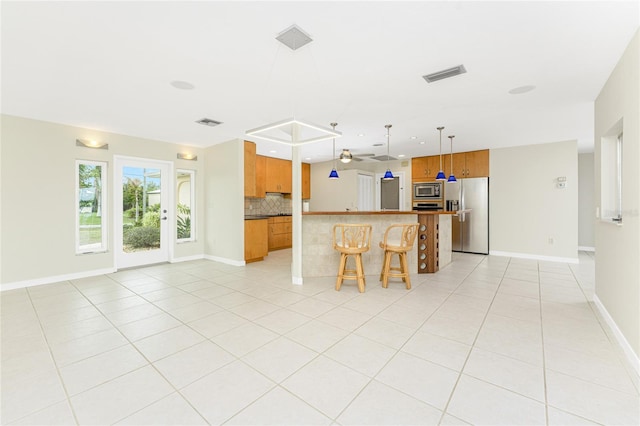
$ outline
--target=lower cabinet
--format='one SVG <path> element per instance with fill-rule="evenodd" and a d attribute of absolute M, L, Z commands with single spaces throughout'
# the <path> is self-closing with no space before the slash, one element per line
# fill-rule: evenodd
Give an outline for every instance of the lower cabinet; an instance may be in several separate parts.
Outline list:
<path fill-rule="evenodd" d="M 245 262 L 249 263 L 262 260 L 268 255 L 269 245 L 268 247 L 269 237 L 269 226 L 268 219 L 257 219 L 255 220 L 245 220 L 244 231 L 244 246 Z"/>
<path fill-rule="evenodd" d="M 291 216 L 276 216 L 268 219 L 269 226 L 268 239 L 268 251 L 288 248 L 292 248 L 292 220 Z"/>

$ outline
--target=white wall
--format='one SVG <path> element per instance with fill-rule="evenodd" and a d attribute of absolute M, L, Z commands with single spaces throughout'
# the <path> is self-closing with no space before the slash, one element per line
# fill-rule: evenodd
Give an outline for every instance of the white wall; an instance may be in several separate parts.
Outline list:
<path fill-rule="evenodd" d="M 204 149 L 205 150 L 206 182 L 206 207 L 205 220 L 207 225 L 204 251 L 206 256 L 213 259 L 233 264 L 244 264 L 244 140 L 236 139 Z"/>
<path fill-rule="evenodd" d="M 578 155 L 578 183 L 579 187 L 578 192 L 578 245 L 581 250 L 593 250 L 595 246 L 595 206 L 594 165 L 594 153 L 584 153 Z"/>
<path fill-rule="evenodd" d="M 202 224 L 204 200 L 204 170 L 202 161 L 176 160 L 177 152 L 191 152 L 202 157 L 203 150 L 151 140 L 24 118 L 2 115 L 1 138 L 2 142 L 1 175 L 2 218 L 0 237 L 3 249 L 0 276 L 1 285 L 21 283 L 29 286 L 29 282 L 67 275 L 90 275 L 95 271 L 114 268 L 113 195 L 113 155 L 122 155 L 174 162 L 175 168 L 196 170 L 197 200 L 195 216 L 197 231 L 197 241 L 173 245 L 174 258 L 202 255 L 204 231 Z M 109 251 L 103 254 L 75 255 L 75 163 L 77 159 L 108 162 L 108 194 L 107 207 L 110 215 L 108 239 Z M 98 150 L 75 146 L 77 138 L 102 140 L 109 144 L 109 150 Z"/>
<path fill-rule="evenodd" d="M 620 332 L 628 344 L 627 348 L 635 353 L 636 361 L 640 356 L 640 261 L 640 155 L 640 30 L 635 35 L 595 101 L 595 193 L 596 205 L 600 208 L 602 172 L 600 163 L 601 153 L 601 139 L 608 135 L 613 127 L 622 120 L 624 137 L 623 148 L 622 182 L 623 194 L 623 222 L 621 226 L 596 220 L 595 235 L 596 258 L 596 303 L 600 303 L 612 318 Z"/>
<path fill-rule="evenodd" d="M 490 150 L 490 253 L 523 256 L 562 261 L 577 261 L 578 231 L 578 186 L 577 141 L 570 141 Z M 566 189 L 558 189 L 555 182 L 557 177 L 566 177 Z M 551 237 L 553 243 L 548 242 Z"/>
<path fill-rule="evenodd" d="M 333 180 L 327 178 L 333 166 L 333 161 L 311 164 L 311 178 L 312 196 L 310 202 L 310 211 L 340 211 L 350 208 L 357 207 L 357 192 L 347 200 L 340 198 L 334 201 L 331 197 L 341 197 L 340 188 L 350 194 L 357 186 L 357 176 L 355 172 L 359 170 L 371 173 L 378 173 L 383 174 L 389 166 L 394 174 L 404 173 L 405 193 L 403 210 L 412 210 L 411 183 L 411 160 L 398 160 L 390 162 L 355 161 L 345 164 L 338 161 L 337 170 L 341 179 Z M 351 182 L 351 178 L 355 179 L 355 183 Z"/>

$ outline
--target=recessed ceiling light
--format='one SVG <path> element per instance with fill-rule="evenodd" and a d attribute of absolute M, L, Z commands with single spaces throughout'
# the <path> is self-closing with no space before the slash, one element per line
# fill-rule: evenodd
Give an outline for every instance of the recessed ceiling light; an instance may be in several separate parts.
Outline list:
<path fill-rule="evenodd" d="M 362 137 L 366 135 L 364 133 L 360 133 L 356 135 L 360 137 Z"/>
<path fill-rule="evenodd" d="M 417 139 L 417 136 L 411 136 L 410 139 L 413 140 Z"/>
<path fill-rule="evenodd" d="M 405 157 L 405 155 L 403 154 L 399 154 L 398 157 L 401 158 Z"/>
<path fill-rule="evenodd" d="M 277 151 L 275 150 L 271 150 L 268 152 L 273 153 L 277 153 Z"/>
<path fill-rule="evenodd" d="M 188 82 L 184 81 L 173 81 L 169 83 L 175 88 L 183 90 L 191 90 L 195 88 L 196 87 L 192 84 Z"/>
<path fill-rule="evenodd" d="M 310 157 L 306 157 L 305 160 L 310 160 L 313 158 Z"/>
<path fill-rule="evenodd" d="M 426 142 L 425 141 L 421 141 L 421 142 L 418 143 L 422 145 L 426 144 Z"/>
<path fill-rule="evenodd" d="M 532 91 L 537 87 L 533 85 L 525 85 L 523 86 L 517 87 L 510 90 L 509 89 L 509 93 L 514 95 L 519 94 L 523 94 Z"/>

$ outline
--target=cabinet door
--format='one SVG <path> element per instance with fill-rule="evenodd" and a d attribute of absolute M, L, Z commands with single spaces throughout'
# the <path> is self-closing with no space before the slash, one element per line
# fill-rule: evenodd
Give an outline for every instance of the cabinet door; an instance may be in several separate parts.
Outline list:
<path fill-rule="evenodd" d="M 302 169 L 301 173 L 302 177 L 302 190 L 301 188 L 302 195 L 302 199 L 310 199 L 311 197 L 310 171 L 310 164 L 306 163 L 302 163 Z"/>
<path fill-rule="evenodd" d="M 259 198 L 265 198 L 266 188 L 266 161 L 267 157 L 257 155 L 256 158 L 255 170 L 256 172 L 256 192 L 255 196 Z"/>
<path fill-rule="evenodd" d="M 440 156 L 438 155 L 436 156 L 431 156 L 427 157 L 428 182 L 429 181 L 435 181 L 437 175 L 440 169 Z"/>
<path fill-rule="evenodd" d="M 465 164 L 466 163 L 465 177 L 489 177 L 489 150 L 479 150 L 479 151 L 466 152 Z"/>
<path fill-rule="evenodd" d="M 412 181 L 420 181 L 426 177 L 428 168 L 427 163 L 427 157 L 413 157 L 412 160 Z"/>
<path fill-rule="evenodd" d="M 256 146 L 254 142 L 244 141 L 244 197 L 256 197 Z"/>
<path fill-rule="evenodd" d="M 268 223 L 266 219 L 261 220 L 245 220 L 245 233 L 244 237 L 245 261 L 258 261 L 263 259 L 268 253 Z"/>
<path fill-rule="evenodd" d="M 266 192 L 280 192 L 279 187 L 280 173 L 278 159 L 266 157 L 266 183 L 265 188 Z"/>
<path fill-rule="evenodd" d="M 466 153 L 453 153 L 453 168 L 456 178 L 462 178 L 467 177 L 466 164 Z"/>
<path fill-rule="evenodd" d="M 282 167 L 281 180 L 280 184 L 281 188 L 280 192 L 283 193 L 290 194 L 292 191 L 292 162 L 289 160 L 281 160 Z"/>

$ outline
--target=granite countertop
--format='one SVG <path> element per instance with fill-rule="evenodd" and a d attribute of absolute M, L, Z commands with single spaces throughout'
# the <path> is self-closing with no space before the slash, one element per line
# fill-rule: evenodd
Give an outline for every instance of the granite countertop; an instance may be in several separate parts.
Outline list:
<path fill-rule="evenodd" d="M 453 211 L 415 211 L 417 210 L 409 211 L 401 211 L 387 210 L 385 211 L 327 211 L 307 212 L 303 212 L 302 215 L 389 215 L 406 214 L 429 215 L 440 215 L 445 214 L 452 215 L 457 213 Z"/>
<path fill-rule="evenodd" d="M 284 217 L 291 216 L 291 214 L 273 214 L 269 215 L 245 215 L 244 218 L 246 220 L 253 220 L 268 219 L 272 217 Z"/>

